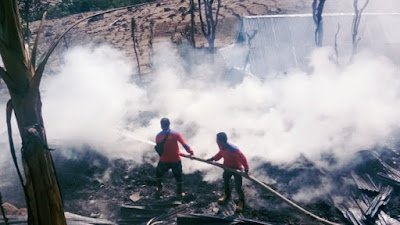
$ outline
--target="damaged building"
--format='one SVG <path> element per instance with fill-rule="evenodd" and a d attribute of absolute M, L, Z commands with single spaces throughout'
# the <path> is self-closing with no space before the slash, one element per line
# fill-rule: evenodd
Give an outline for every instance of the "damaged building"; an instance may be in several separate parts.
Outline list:
<path fill-rule="evenodd" d="M 303 71 L 310 72 L 311 69 L 309 65 L 310 53 L 317 48 L 315 42 L 314 35 L 316 28 L 311 14 L 296 14 L 292 15 L 281 15 L 247 16 L 241 20 L 235 46 L 236 50 L 236 55 L 227 49 L 223 49 L 222 53 L 225 57 L 228 65 L 238 71 L 243 71 L 248 75 L 253 75 L 263 79 L 267 79 L 284 75 L 292 71 Z M 362 18 L 358 33 L 359 43 L 357 48 L 359 52 L 368 49 L 378 56 L 381 55 L 388 57 L 395 64 L 400 65 L 400 32 L 393 28 L 400 22 L 400 13 L 389 13 L 385 14 L 379 13 L 364 13 Z M 336 13 L 334 14 L 324 14 L 322 22 L 323 33 L 322 44 L 323 47 L 329 46 L 332 47 L 333 58 L 340 64 L 348 63 L 352 54 L 352 26 L 354 14 L 348 13 Z M 243 55 L 240 58 L 237 54 Z"/>
<path fill-rule="evenodd" d="M 244 17 L 241 22 L 235 46 L 229 48 L 235 48 L 235 53 L 244 55 L 238 59 L 237 55 L 231 56 L 223 53 L 232 52 L 226 48 L 221 50 L 231 68 L 229 75 L 241 80 L 245 76 L 255 77 L 266 82 L 270 79 L 287 75 L 293 71 L 312 72 L 310 65 L 310 53 L 317 48 L 314 37 L 316 27 L 311 14 L 302 14 L 300 15 L 273 15 Z M 385 149 L 379 148 L 367 151 L 361 151 L 358 156 L 360 160 L 349 168 L 335 175 L 337 180 L 337 192 L 332 193 L 331 197 L 334 205 L 348 222 L 355 225 L 370 224 L 400 224 L 399 198 L 400 178 L 399 155 L 398 146 L 393 149 Z M 396 65 L 400 65 L 400 32 L 393 28 L 400 23 L 400 13 L 385 14 L 381 13 L 367 13 L 362 15 L 362 20 L 359 31 L 357 52 L 367 51 L 379 57 L 384 56 Z M 334 14 L 323 14 L 323 30 L 322 47 L 332 47 L 332 59 L 339 65 L 349 63 L 351 59 L 353 46 L 352 39 L 352 29 L 354 14 L 348 13 L 338 13 Z"/>

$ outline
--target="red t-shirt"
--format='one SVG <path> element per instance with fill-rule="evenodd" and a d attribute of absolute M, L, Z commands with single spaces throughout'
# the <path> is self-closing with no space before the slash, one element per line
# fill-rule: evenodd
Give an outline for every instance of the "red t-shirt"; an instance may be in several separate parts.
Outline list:
<path fill-rule="evenodd" d="M 183 146 L 188 153 L 192 153 L 193 152 L 189 146 L 188 146 L 180 133 L 175 131 L 169 130 L 163 130 L 156 136 L 156 143 L 158 143 L 162 141 L 167 133 L 169 131 L 169 134 L 167 139 L 164 145 L 164 151 L 160 158 L 160 161 L 165 162 L 178 162 L 182 159 L 180 159 L 178 142 Z"/>
<path fill-rule="evenodd" d="M 219 147 L 220 151 L 212 158 L 216 161 L 217 161 L 222 158 L 224 158 L 224 162 L 223 165 L 233 168 L 238 169 L 242 169 L 242 165 L 245 169 L 245 170 L 249 170 L 249 168 L 247 160 L 243 153 L 235 146 L 228 143 L 228 144 L 227 148 L 222 149 L 224 148 Z"/>

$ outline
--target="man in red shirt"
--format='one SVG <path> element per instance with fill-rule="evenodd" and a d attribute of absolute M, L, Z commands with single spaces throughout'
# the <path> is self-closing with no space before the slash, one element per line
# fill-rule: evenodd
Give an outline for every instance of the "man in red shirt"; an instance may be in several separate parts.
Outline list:
<path fill-rule="evenodd" d="M 176 192 L 178 197 L 183 197 L 184 195 L 182 189 L 183 185 L 182 170 L 182 166 L 179 149 L 178 142 L 182 145 L 189 154 L 193 155 L 193 151 L 186 143 L 181 134 L 177 132 L 170 129 L 170 122 L 168 118 L 162 118 L 161 121 L 161 125 L 162 131 L 156 135 L 156 143 L 160 143 L 166 138 L 164 145 L 164 150 L 159 160 L 156 170 L 157 189 L 156 196 L 160 197 L 162 193 L 162 179 L 165 173 L 172 169 L 173 174 L 177 183 L 177 188 Z"/>
<path fill-rule="evenodd" d="M 241 170 L 243 166 L 247 174 L 249 170 L 248 162 L 246 158 L 242 152 L 235 146 L 227 142 L 227 136 L 225 132 L 221 132 L 217 134 L 216 141 L 219 147 L 220 151 L 214 156 L 207 161 L 217 161 L 222 158 L 224 158 L 224 165 L 231 168 Z M 235 182 L 235 188 L 239 196 L 239 200 L 236 209 L 238 211 L 242 211 L 244 206 L 245 199 L 243 190 L 242 189 L 242 177 L 239 175 L 229 171 L 224 170 L 223 177 L 224 183 L 225 195 L 217 201 L 221 204 L 225 204 L 231 197 L 230 180 L 232 176 L 234 176 Z"/>

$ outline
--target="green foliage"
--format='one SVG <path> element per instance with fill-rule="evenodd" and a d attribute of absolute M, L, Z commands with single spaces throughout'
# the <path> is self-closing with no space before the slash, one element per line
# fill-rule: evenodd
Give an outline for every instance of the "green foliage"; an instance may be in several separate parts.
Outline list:
<path fill-rule="evenodd" d="M 44 11 L 47 11 L 47 18 L 50 19 L 59 18 L 67 16 L 73 14 L 88 12 L 93 11 L 103 10 L 120 7 L 150 2 L 156 1 L 154 0 L 63 0 L 54 6 L 50 6 L 46 5 L 46 8 L 41 7 L 39 8 L 34 8 L 31 13 L 30 19 L 31 21 L 40 20 Z M 21 2 L 27 0 L 20 0 Z"/>
<path fill-rule="evenodd" d="M 41 0 L 18 0 L 18 5 L 20 13 L 21 16 L 24 21 L 30 21 L 41 20 L 41 18 L 45 10 L 49 7 L 49 3 L 45 1 Z"/>

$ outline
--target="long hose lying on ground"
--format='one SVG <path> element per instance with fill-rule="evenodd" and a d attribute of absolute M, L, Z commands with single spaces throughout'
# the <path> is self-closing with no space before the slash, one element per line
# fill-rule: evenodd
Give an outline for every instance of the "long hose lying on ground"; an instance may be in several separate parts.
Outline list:
<path fill-rule="evenodd" d="M 194 156 L 186 155 L 181 155 L 181 156 L 189 159 L 198 161 L 206 163 L 211 165 L 216 166 L 234 173 L 239 175 L 253 182 L 254 183 L 258 184 L 271 193 L 280 198 L 290 205 L 297 209 L 299 211 L 325 224 L 332 225 L 341 225 L 341 224 L 329 221 L 314 214 L 301 207 L 281 194 L 270 187 L 264 183 L 253 177 L 243 172 L 238 171 L 238 170 L 227 167 L 219 163 L 215 162 L 208 161 Z"/>

